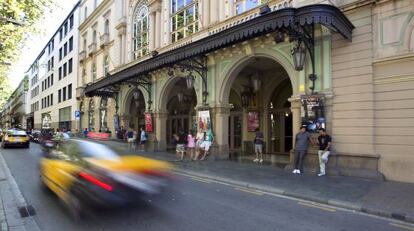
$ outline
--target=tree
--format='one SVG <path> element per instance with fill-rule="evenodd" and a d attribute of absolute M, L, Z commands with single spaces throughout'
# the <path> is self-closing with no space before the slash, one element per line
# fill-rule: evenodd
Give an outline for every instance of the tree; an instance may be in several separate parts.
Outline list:
<path fill-rule="evenodd" d="M 38 33 L 37 24 L 44 14 L 47 11 L 52 9 L 55 0 L 3 0 L 0 4 L 0 109 L 11 92 L 10 86 L 7 81 L 7 77 L 10 69 L 10 65 L 16 62 L 24 45 L 26 40 L 31 33 Z"/>

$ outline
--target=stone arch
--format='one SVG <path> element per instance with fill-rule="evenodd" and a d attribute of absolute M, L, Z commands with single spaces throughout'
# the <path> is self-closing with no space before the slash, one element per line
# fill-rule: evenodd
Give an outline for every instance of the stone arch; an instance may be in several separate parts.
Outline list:
<path fill-rule="evenodd" d="M 242 57 L 237 60 L 225 71 L 223 83 L 220 88 L 218 96 L 219 98 L 219 102 L 223 104 L 228 104 L 228 101 L 231 87 L 238 74 L 248 63 L 253 61 L 255 57 L 256 58 L 268 58 L 274 61 L 282 66 L 286 72 L 291 82 L 293 95 L 298 95 L 298 73 L 300 72 L 295 71 L 289 59 L 284 56 L 278 52 L 257 52 L 251 56 L 246 56 Z"/>
<path fill-rule="evenodd" d="M 156 100 L 155 107 L 156 111 L 161 112 L 166 112 L 168 103 L 169 102 L 168 95 L 173 88 L 176 82 L 177 83 L 182 77 L 173 77 L 166 79 L 163 83 L 155 98 Z M 200 83 L 200 78 L 196 78 L 195 83 L 194 89 L 197 99 L 197 103 L 200 104 L 202 100 L 201 100 L 199 91 L 197 90 Z"/>
<path fill-rule="evenodd" d="M 129 105 L 131 105 L 131 101 L 133 97 L 133 95 L 132 93 L 135 89 L 135 87 L 131 87 L 133 86 L 129 87 L 128 87 L 125 93 L 125 97 L 123 97 L 123 101 L 121 103 L 121 115 L 124 115 L 129 113 Z M 139 86 L 137 87 L 141 94 L 144 98 L 145 106 L 146 110 L 150 109 L 148 107 L 149 93 L 141 86 Z"/>

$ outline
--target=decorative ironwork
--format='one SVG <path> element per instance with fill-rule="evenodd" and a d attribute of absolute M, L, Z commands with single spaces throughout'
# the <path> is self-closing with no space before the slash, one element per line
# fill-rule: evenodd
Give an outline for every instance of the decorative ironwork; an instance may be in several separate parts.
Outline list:
<path fill-rule="evenodd" d="M 186 80 L 187 88 L 190 88 L 189 89 L 194 87 L 194 80 L 195 76 L 199 76 L 202 79 L 203 83 L 203 90 L 202 97 L 203 105 L 207 104 L 208 91 L 207 84 L 207 58 L 204 56 L 201 56 L 193 58 L 186 60 L 184 60 L 180 62 L 178 62 L 168 68 L 168 75 L 173 78 L 175 71 L 173 70 L 179 70 L 182 72 L 186 72 L 189 74 L 186 76 Z M 193 72 L 197 73 L 199 75 L 193 75 Z"/>
<path fill-rule="evenodd" d="M 147 100 L 148 106 L 148 110 L 151 110 L 152 100 L 151 101 L 152 95 L 152 85 L 151 76 L 147 74 L 148 75 L 144 75 L 131 79 L 128 80 L 122 83 L 128 85 L 131 87 L 133 86 L 137 88 L 140 87 L 146 91 L 148 95 L 148 102 Z"/>

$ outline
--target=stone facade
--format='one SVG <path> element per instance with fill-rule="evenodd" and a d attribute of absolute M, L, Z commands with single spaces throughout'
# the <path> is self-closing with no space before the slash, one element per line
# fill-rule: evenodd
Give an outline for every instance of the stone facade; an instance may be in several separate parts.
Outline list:
<path fill-rule="evenodd" d="M 413 123 L 414 71 L 412 63 L 414 58 L 414 0 L 386 1 L 360 1 L 356 0 L 340 1 L 273 1 L 265 1 L 273 11 L 288 6 L 297 7 L 319 3 L 334 4 L 341 9 L 355 27 L 351 42 L 322 26 L 315 27 L 316 91 L 324 95 L 326 124 L 329 133 L 333 135 L 334 143 L 331 159 L 328 166 L 328 173 L 334 174 L 381 178 L 399 181 L 413 182 L 412 178 L 414 162 L 410 142 L 413 136 L 410 131 Z M 247 126 L 248 112 L 259 112 L 259 124 L 265 135 L 266 151 L 271 154 L 268 160 L 274 164 L 289 167 L 293 159 L 288 149 L 294 142 L 293 136 L 299 129 L 303 111 L 299 96 L 310 94 L 311 81 L 306 78 L 311 72 L 310 64 L 305 66 L 305 70 L 299 72 L 294 69 L 291 51 L 293 45 L 287 38 L 282 42 L 275 43 L 275 34 L 269 34 L 206 54 L 208 71 L 207 76 L 208 102 L 216 141 L 214 148 L 217 158 L 228 158 L 232 150 L 248 155 L 252 154 L 250 150 L 254 133 L 249 131 Z M 104 56 L 110 55 L 109 74 L 114 75 L 152 57 L 151 51 L 162 53 L 196 41 L 258 16 L 259 8 L 238 12 L 237 1 L 197 1 L 198 19 L 198 31 L 176 41 L 175 32 L 171 30 L 171 22 L 174 18 L 168 1 L 161 0 L 139 1 L 116 1 L 104 0 L 96 6 L 92 6 L 94 1 L 86 0 L 81 2 L 80 44 L 86 37 L 87 47 L 79 46 L 80 65 L 79 74 L 85 80 L 79 80 L 78 97 L 83 112 L 80 130 L 90 123 L 89 117 L 94 115 L 93 127 L 97 130 L 101 125 L 101 97 L 89 99 L 80 94 L 86 85 L 104 78 Z M 108 128 L 114 133 L 114 115 L 118 115 L 120 125 L 136 129 L 143 125 L 143 112 L 151 113 L 154 129 L 150 136 L 150 149 L 165 150 L 169 148 L 170 135 L 179 128 L 192 128 L 198 111 L 202 105 L 203 83 L 201 78 L 195 78 L 194 90 L 185 89 L 184 73 L 176 71 L 173 78 L 168 75 L 169 69 L 165 68 L 149 73 L 152 84 L 149 91 L 138 86 L 140 98 L 134 100 L 135 85 L 126 83 L 120 86 L 118 98 L 109 98 L 106 108 Z M 136 58 L 134 34 L 135 11 L 144 4 L 148 9 L 148 52 Z M 259 73 L 262 83 L 260 91 L 256 92 L 248 105 L 241 106 L 241 97 L 254 71 Z M 308 171 L 317 172 L 316 150 L 312 147 L 306 161 Z M 93 30 L 97 32 L 106 44 L 93 46 Z M 184 92 L 188 101 L 179 101 L 178 92 Z M 96 79 L 92 78 L 92 66 L 94 62 Z M 107 18 L 109 22 L 109 29 L 104 28 Z M 89 106 L 92 101 L 95 105 L 92 111 Z M 105 31 L 109 31 L 107 41 Z"/>

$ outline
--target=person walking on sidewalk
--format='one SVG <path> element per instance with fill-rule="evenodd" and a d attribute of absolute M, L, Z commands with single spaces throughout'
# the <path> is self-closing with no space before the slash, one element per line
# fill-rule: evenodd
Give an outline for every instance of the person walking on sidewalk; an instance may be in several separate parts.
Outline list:
<path fill-rule="evenodd" d="M 306 127 L 304 124 L 300 129 L 300 131 L 296 134 L 295 153 L 295 161 L 294 163 L 295 167 L 292 173 L 296 174 L 300 174 L 303 173 L 303 160 L 308 148 L 309 142 L 310 140 L 311 142 L 311 137 L 309 133 L 307 132 Z"/>
<path fill-rule="evenodd" d="M 324 128 L 322 128 L 319 130 L 319 134 L 320 134 L 317 140 L 319 147 L 318 155 L 319 159 L 320 168 L 320 172 L 318 175 L 318 176 L 322 176 L 326 175 L 326 169 L 325 171 L 326 165 L 327 161 L 328 163 L 328 158 L 330 154 L 330 151 L 332 140 L 331 136 L 329 136 Z"/>
<path fill-rule="evenodd" d="M 252 161 L 254 162 L 258 162 L 263 163 L 263 148 L 264 136 L 262 132 L 261 132 L 259 128 L 256 128 L 256 134 L 254 140 L 255 150 L 256 158 Z M 259 156 L 260 154 L 260 158 L 259 160 Z"/>
<path fill-rule="evenodd" d="M 145 151 L 145 145 L 148 139 L 148 136 L 143 127 L 141 127 L 140 136 L 140 141 L 141 151 Z"/>
<path fill-rule="evenodd" d="M 210 148 L 214 141 L 214 137 L 212 132 L 210 128 L 207 132 L 204 132 L 204 136 L 203 141 L 200 146 L 201 150 L 203 150 L 203 157 L 199 160 L 204 160 L 209 153 L 208 153 Z"/>
<path fill-rule="evenodd" d="M 185 150 L 186 138 L 184 132 L 180 131 L 178 134 L 174 134 L 174 140 L 176 144 L 176 161 L 183 161 Z"/>
<path fill-rule="evenodd" d="M 196 160 L 195 157 L 195 138 L 192 131 L 190 130 L 187 136 L 187 154 L 191 155 L 190 156 L 191 161 L 192 160 Z"/>
<path fill-rule="evenodd" d="M 127 141 L 128 145 L 128 149 L 131 150 L 133 145 L 134 140 L 133 136 L 134 138 L 134 132 L 130 129 L 128 129 L 126 133 Z"/>

